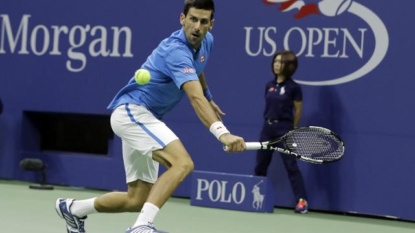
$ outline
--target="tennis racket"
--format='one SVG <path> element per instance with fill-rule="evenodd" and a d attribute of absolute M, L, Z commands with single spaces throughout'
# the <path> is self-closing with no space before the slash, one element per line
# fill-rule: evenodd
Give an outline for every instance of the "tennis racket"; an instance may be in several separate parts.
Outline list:
<path fill-rule="evenodd" d="M 322 127 L 312 126 L 305 127 L 301 127 L 290 131 L 281 137 L 272 141 L 258 142 L 246 142 L 247 150 L 272 150 L 294 156 L 298 159 L 307 162 L 317 164 L 329 163 L 337 161 L 343 157 L 345 149 L 344 143 L 338 135 L 330 130 Z M 282 148 L 276 146 L 278 143 Z M 227 149 L 225 146 L 225 152 Z"/>

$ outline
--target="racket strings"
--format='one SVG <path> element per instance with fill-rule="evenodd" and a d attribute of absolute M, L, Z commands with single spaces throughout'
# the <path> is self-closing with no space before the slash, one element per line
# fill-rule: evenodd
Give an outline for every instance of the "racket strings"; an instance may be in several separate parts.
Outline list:
<path fill-rule="evenodd" d="M 288 134 L 285 140 L 285 143 L 288 148 L 289 149 L 294 152 L 300 154 L 304 157 L 317 160 L 330 161 L 339 159 L 344 153 L 344 149 L 342 141 L 340 140 L 329 131 L 316 128 L 308 128 L 303 130 L 301 129 L 295 130 Z"/>

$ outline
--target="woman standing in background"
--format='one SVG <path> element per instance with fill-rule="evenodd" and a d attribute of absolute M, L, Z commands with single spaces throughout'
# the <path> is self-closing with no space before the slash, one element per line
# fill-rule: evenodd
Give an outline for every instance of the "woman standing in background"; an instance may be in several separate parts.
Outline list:
<path fill-rule="evenodd" d="M 291 77 L 295 72 L 298 65 L 298 61 L 296 55 L 291 51 L 281 51 L 276 53 L 273 57 L 271 66 L 274 78 L 266 84 L 265 91 L 265 99 L 264 122 L 260 137 L 260 141 L 268 141 L 277 139 L 298 126 L 302 110 L 302 93 L 301 86 L 294 81 Z M 300 213 L 306 213 L 308 210 L 307 198 L 303 178 L 301 172 L 298 167 L 296 158 L 292 156 L 280 153 L 288 175 L 295 198 L 298 202 L 295 208 L 295 212 Z M 255 171 L 255 176 L 267 176 L 267 171 L 272 159 L 273 150 L 258 150 Z"/>

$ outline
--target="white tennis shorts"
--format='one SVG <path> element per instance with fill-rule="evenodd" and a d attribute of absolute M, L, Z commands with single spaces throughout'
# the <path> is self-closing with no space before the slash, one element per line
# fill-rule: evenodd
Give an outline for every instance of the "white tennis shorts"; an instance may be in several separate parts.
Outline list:
<path fill-rule="evenodd" d="M 144 107 L 132 104 L 124 104 L 117 107 L 113 112 L 111 116 L 111 126 L 115 134 L 122 139 L 122 148 L 123 158 L 126 175 L 126 182 L 129 183 L 138 180 L 140 180 L 151 183 L 155 183 L 158 177 L 159 163 L 152 159 L 152 152 L 155 150 L 162 149 L 171 142 L 179 138 L 160 120 L 159 120 L 148 110 Z"/>

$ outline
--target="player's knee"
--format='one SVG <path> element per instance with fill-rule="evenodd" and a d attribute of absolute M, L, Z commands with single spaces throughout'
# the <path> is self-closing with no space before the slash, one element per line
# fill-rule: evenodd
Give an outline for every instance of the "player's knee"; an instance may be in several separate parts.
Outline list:
<path fill-rule="evenodd" d="M 187 170 L 189 174 L 190 173 L 194 170 L 194 164 L 192 160 L 189 160 L 187 164 L 185 165 L 186 169 L 186 172 Z"/>
<path fill-rule="evenodd" d="M 194 169 L 194 165 L 193 160 L 185 158 L 187 159 L 182 159 L 175 164 L 173 164 L 173 166 L 182 171 L 186 175 L 191 173 Z"/>
<path fill-rule="evenodd" d="M 191 173 L 194 169 L 194 164 L 192 160 L 190 159 L 187 160 L 182 163 L 181 162 L 181 167 L 185 172 L 187 174 Z"/>

